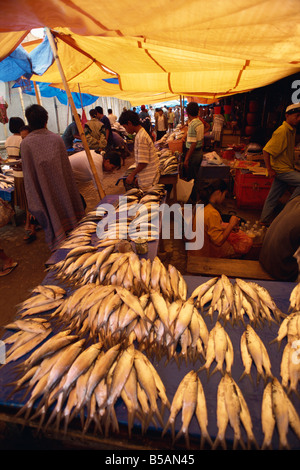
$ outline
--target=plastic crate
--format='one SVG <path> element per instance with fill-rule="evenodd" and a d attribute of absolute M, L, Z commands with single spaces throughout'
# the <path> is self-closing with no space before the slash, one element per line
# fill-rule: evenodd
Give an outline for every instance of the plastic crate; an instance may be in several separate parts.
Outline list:
<path fill-rule="evenodd" d="M 12 195 L 13 189 L 11 190 L 0 190 L 0 197 L 2 200 L 10 202 L 12 199 Z"/>
<path fill-rule="evenodd" d="M 250 173 L 246 173 L 238 169 L 235 176 L 234 191 L 236 198 L 237 208 L 254 208 L 261 209 L 263 206 L 268 194 L 272 184 L 274 178 L 261 175 L 257 175 Z"/>

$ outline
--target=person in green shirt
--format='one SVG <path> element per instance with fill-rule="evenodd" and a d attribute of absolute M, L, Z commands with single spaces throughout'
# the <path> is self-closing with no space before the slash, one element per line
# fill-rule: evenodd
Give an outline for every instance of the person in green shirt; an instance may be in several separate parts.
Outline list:
<path fill-rule="evenodd" d="M 263 207 L 260 220 L 261 224 L 269 225 L 277 207 L 280 198 L 289 186 L 296 187 L 290 199 L 300 195 L 300 172 L 295 169 L 295 160 L 294 155 L 296 128 L 300 120 L 300 103 L 296 103 L 288 106 L 285 113 L 285 120 L 280 127 L 275 130 L 272 136 L 263 149 L 263 154 L 266 167 L 269 176 L 274 177 L 271 187 Z"/>

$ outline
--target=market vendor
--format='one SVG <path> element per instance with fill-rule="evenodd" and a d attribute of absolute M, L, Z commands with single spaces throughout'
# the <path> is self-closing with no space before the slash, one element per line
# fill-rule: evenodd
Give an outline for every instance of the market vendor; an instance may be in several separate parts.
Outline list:
<path fill-rule="evenodd" d="M 251 238 L 239 229 L 240 220 L 238 216 L 232 215 L 228 223 L 224 223 L 219 209 L 224 201 L 228 190 L 227 183 L 223 180 L 219 179 L 213 181 L 206 187 L 200 191 L 200 199 L 198 204 L 202 204 L 197 209 L 193 221 L 193 231 L 195 232 L 197 225 L 196 220 L 199 211 L 203 211 L 202 203 L 204 206 L 204 226 L 203 230 L 204 234 L 204 243 L 202 248 L 194 252 L 195 256 L 221 258 L 237 258 L 249 251 L 253 243 Z"/>
<path fill-rule="evenodd" d="M 265 201 L 261 215 L 261 224 L 269 225 L 278 206 L 279 199 L 285 192 L 289 186 L 296 187 L 291 197 L 300 196 L 300 172 L 295 169 L 295 157 L 294 153 L 295 145 L 296 128 L 300 121 L 300 103 L 296 103 L 288 106 L 285 113 L 285 120 L 279 128 L 275 130 L 272 136 L 263 149 L 263 154 L 265 163 L 269 176 L 274 178 L 271 188 Z"/>
<path fill-rule="evenodd" d="M 86 204 L 86 212 L 93 209 L 99 202 L 100 198 L 94 176 L 91 169 L 87 155 L 85 151 L 81 151 L 69 156 L 69 159 L 78 189 Z M 90 152 L 95 166 L 96 171 L 100 181 L 103 181 L 104 172 L 111 172 L 116 169 L 120 169 L 121 163 L 120 152 L 111 151 L 103 154 L 98 151 L 91 150 Z"/>
<path fill-rule="evenodd" d="M 160 176 L 159 165 L 159 159 L 155 147 L 151 138 L 144 128 L 142 126 L 138 114 L 130 110 L 122 113 L 119 119 L 120 124 L 124 127 L 129 134 L 135 134 L 134 147 L 134 152 L 136 167 L 128 176 L 126 180 L 127 185 L 132 185 L 136 176 L 137 178 L 139 188 L 146 191 L 159 181 Z"/>
<path fill-rule="evenodd" d="M 264 239 L 260 253 L 259 261 L 268 274 L 277 280 L 288 281 L 296 281 L 299 273 L 299 269 L 297 260 L 294 256 L 300 245 L 300 195 L 289 200 L 284 208 L 273 221 L 267 230 Z"/>

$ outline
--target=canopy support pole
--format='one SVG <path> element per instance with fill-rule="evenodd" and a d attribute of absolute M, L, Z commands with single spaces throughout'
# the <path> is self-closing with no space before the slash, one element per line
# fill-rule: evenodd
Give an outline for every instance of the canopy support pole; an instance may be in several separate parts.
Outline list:
<path fill-rule="evenodd" d="M 40 97 L 38 91 L 38 87 L 35 81 L 32 83 L 34 84 L 34 88 L 37 101 L 37 104 L 40 105 L 41 105 L 41 102 Z"/>
<path fill-rule="evenodd" d="M 25 113 L 25 108 L 23 98 L 21 87 L 18 87 L 19 95 L 22 109 L 25 123 L 27 124 L 27 119 Z"/>
<path fill-rule="evenodd" d="M 100 199 L 104 199 L 102 198 L 105 197 L 105 193 L 101 185 L 96 169 L 86 138 L 80 119 L 78 115 L 77 110 L 64 73 L 57 51 L 56 45 L 52 34 L 49 28 L 47 26 L 45 29 L 55 60 L 61 76 L 68 99 L 71 106 L 72 113 L 74 117 L 86 154 L 95 180 Z"/>
<path fill-rule="evenodd" d="M 58 134 L 60 134 L 60 127 L 59 122 L 58 109 L 55 95 L 53 98 L 54 102 L 54 106 L 55 110 L 56 119 Z"/>
<path fill-rule="evenodd" d="M 184 122 L 184 116 L 183 101 L 183 97 L 184 96 L 180 95 L 180 100 L 181 116 L 181 123 L 183 126 Z"/>

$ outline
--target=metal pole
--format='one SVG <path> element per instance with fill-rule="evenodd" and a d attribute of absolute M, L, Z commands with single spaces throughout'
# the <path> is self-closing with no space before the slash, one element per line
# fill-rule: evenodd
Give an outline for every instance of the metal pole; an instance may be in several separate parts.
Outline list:
<path fill-rule="evenodd" d="M 46 32 L 54 57 L 61 76 L 68 99 L 71 106 L 72 111 L 77 127 L 92 171 L 97 187 L 101 199 L 105 197 L 105 193 L 101 185 L 96 169 L 84 132 L 80 119 L 78 115 L 77 110 L 64 73 L 57 51 L 56 45 L 52 34 L 49 28 L 47 26 Z"/>

